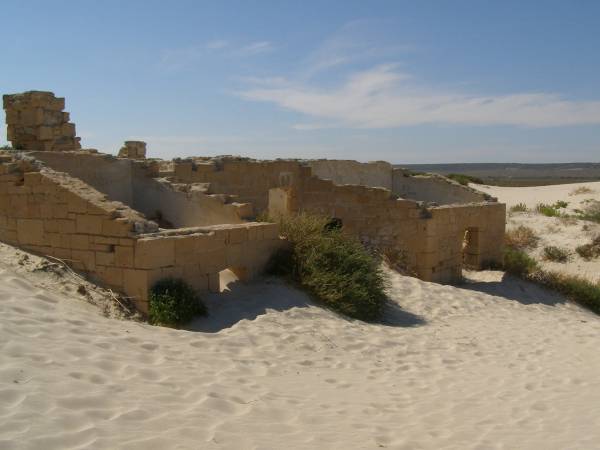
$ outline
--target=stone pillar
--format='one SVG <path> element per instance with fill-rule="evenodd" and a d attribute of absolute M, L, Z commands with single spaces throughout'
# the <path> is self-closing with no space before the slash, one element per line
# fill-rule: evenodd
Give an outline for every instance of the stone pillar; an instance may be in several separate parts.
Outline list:
<path fill-rule="evenodd" d="M 125 141 L 123 147 L 119 150 L 118 157 L 122 158 L 139 159 L 146 159 L 146 143 L 142 141 Z"/>
<path fill-rule="evenodd" d="M 21 150 L 44 151 L 71 151 L 81 149 L 80 138 L 76 137 L 75 124 L 69 122 L 69 113 L 63 111 L 65 104 L 65 98 L 56 98 L 53 92 L 29 91 L 24 93 L 7 95 L 3 95 L 3 106 L 6 112 L 7 138 L 15 149 Z"/>

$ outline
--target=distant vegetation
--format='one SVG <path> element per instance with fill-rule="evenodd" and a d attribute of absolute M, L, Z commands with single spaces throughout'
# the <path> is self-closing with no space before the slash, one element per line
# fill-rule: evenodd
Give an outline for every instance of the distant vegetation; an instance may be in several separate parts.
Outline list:
<path fill-rule="evenodd" d="M 538 263 L 523 250 L 513 247 L 507 244 L 505 247 L 504 260 L 504 269 L 507 272 L 550 289 L 558 292 L 564 295 L 569 299 L 589 309 L 600 315 L 600 283 L 595 283 L 580 277 L 541 269 Z"/>
<path fill-rule="evenodd" d="M 570 196 L 588 194 L 593 192 L 593 190 L 586 186 L 582 186 L 575 189 L 569 193 Z"/>
<path fill-rule="evenodd" d="M 369 253 L 357 239 L 343 233 L 338 223 L 322 217 L 305 214 L 299 214 L 280 218 L 280 234 L 289 241 L 291 247 L 276 254 L 271 263 L 272 271 L 277 274 L 288 276 L 305 288 L 318 300 L 336 312 L 361 320 L 372 321 L 379 318 L 385 302 L 386 296 L 384 291 L 386 282 L 378 259 Z"/>
<path fill-rule="evenodd" d="M 589 260 L 600 257 L 600 235 L 592 239 L 590 243 L 579 246 L 576 248 L 576 252 L 585 260 Z"/>
<path fill-rule="evenodd" d="M 160 281 L 153 286 L 150 293 L 149 304 L 149 322 L 154 325 L 177 326 L 187 323 L 196 315 L 205 315 L 207 312 L 206 308 L 191 286 L 178 279 L 167 278 Z"/>
<path fill-rule="evenodd" d="M 510 186 L 537 186 L 600 181 L 600 163 L 575 163 L 541 164 L 499 163 L 455 163 L 451 164 L 421 164 L 395 165 L 409 170 L 436 173 L 443 175 L 454 174 L 468 175 L 482 180 L 485 185 Z"/>
<path fill-rule="evenodd" d="M 522 250 L 528 249 L 532 249 L 537 247 L 539 241 L 539 237 L 535 233 L 535 232 L 532 228 L 525 226 L 521 225 L 515 228 L 507 230 L 505 237 L 505 243 L 508 247 L 517 249 Z"/>
<path fill-rule="evenodd" d="M 536 211 L 539 213 L 544 215 L 548 217 L 562 217 L 566 216 L 565 212 L 559 210 L 568 207 L 568 203 L 563 201 L 558 201 L 551 205 L 540 203 L 536 206 Z"/>
<path fill-rule="evenodd" d="M 528 210 L 527 206 L 523 203 L 518 203 L 518 204 L 511 206 L 509 210 L 511 212 L 525 212 Z"/>
<path fill-rule="evenodd" d="M 543 250 L 543 255 L 544 259 L 555 262 L 565 263 L 570 260 L 570 253 L 568 249 L 563 248 L 556 246 L 546 246 Z"/>
<path fill-rule="evenodd" d="M 446 176 L 446 177 L 458 182 L 462 185 L 466 186 L 470 183 L 481 184 L 485 184 L 483 180 L 480 178 L 463 174 L 451 173 L 447 175 Z"/>

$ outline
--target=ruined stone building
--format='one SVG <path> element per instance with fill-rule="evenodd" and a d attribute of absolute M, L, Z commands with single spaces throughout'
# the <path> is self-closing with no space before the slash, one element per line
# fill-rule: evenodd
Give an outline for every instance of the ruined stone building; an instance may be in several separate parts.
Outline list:
<path fill-rule="evenodd" d="M 128 140 L 116 156 L 82 149 L 62 99 L 49 92 L 32 91 L 3 97 L 9 139 L 16 151 L 0 153 L 0 240 L 45 255 L 57 256 L 101 283 L 132 297 L 141 311 L 147 311 L 148 291 L 157 280 L 170 276 L 184 279 L 198 290 L 218 290 L 220 271 L 230 269 L 243 281 L 261 272 L 272 254 L 284 244 L 274 223 L 256 222 L 256 216 L 266 213 L 272 217 L 306 211 L 340 219 L 344 231 L 358 237 L 365 245 L 401 261 L 407 271 L 427 281 L 450 282 L 460 281 L 463 266 L 474 268 L 501 262 L 506 206 L 479 192 L 437 175 L 415 175 L 384 162 L 363 163 L 331 160 L 257 160 L 235 157 L 202 157 L 165 161 L 146 158 L 146 144 Z"/>

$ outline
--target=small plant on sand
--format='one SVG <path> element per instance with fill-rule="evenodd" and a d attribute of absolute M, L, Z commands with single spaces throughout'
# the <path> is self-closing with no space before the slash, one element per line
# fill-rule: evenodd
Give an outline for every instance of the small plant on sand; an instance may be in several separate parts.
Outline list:
<path fill-rule="evenodd" d="M 528 209 L 525 203 L 518 203 L 518 204 L 511 206 L 509 210 L 511 212 L 526 212 Z"/>
<path fill-rule="evenodd" d="M 565 263 L 569 261 L 571 257 L 569 250 L 556 246 L 548 246 L 543 248 L 543 258 L 550 261 L 562 263 Z"/>
<path fill-rule="evenodd" d="M 470 183 L 479 184 L 484 184 L 484 181 L 480 178 L 468 175 L 462 174 L 451 173 L 446 176 L 446 177 L 455 181 L 456 181 L 462 185 L 466 186 Z"/>
<path fill-rule="evenodd" d="M 564 295 L 571 300 L 589 309 L 597 314 L 600 314 L 600 283 L 595 283 L 581 277 L 550 271 L 540 270 L 529 274 L 527 279 Z"/>
<path fill-rule="evenodd" d="M 386 298 L 384 290 L 386 282 L 378 259 L 367 251 L 357 239 L 345 234 L 339 226 L 330 226 L 333 222 L 326 218 L 305 214 L 283 216 L 279 219 L 280 234 L 288 240 L 291 247 L 276 254 L 270 264 L 272 273 L 287 275 L 303 286 L 320 301 L 333 310 L 353 318 L 369 321 L 376 320 L 381 314 Z"/>
<path fill-rule="evenodd" d="M 576 252 L 585 260 L 590 260 L 595 258 L 600 257 L 600 235 L 594 238 L 590 243 L 579 246 L 576 248 Z"/>
<path fill-rule="evenodd" d="M 595 222 L 600 223 L 600 201 L 592 199 L 587 201 L 583 209 L 577 211 L 577 218 L 581 219 Z"/>
<path fill-rule="evenodd" d="M 178 279 L 167 278 L 160 281 L 153 286 L 150 293 L 149 310 L 149 322 L 154 325 L 177 326 L 190 321 L 195 315 L 206 315 L 206 308 L 191 286 Z"/>
<path fill-rule="evenodd" d="M 508 230 L 505 235 L 505 244 L 509 247 L 522 250 L 527 249 L 531 249 L 537 247 L 539 241 L 539 237 L 538 237 L 533 229 L 527 226 L 519 225 L 519 227 Z"/>
<path fill-rule="evenodd" d="M 564 212 L 558 211 L 567 207 L 569 203 L 562 201 L 558 201 L 551 205 L 540 203 L 536 206 L 536 211 L 539 213 L 544 215 L 548 217 L 559 217 L 564 216 Z"/>
<path fill-rule="evenodd" d="M 523 251 L 506 245 L 504 252 L 504 260 L 503 262 L 505 271 L 514 275 L 521 276 L 526 276 L 535 271 L 538 267 L 537 262 Z"/>
<path fill-rule="evenodd" d="M 588 194 L 593 192 L 593 190 L 586 186 L 580 186 L 569 193 L 570 196 Z"/>

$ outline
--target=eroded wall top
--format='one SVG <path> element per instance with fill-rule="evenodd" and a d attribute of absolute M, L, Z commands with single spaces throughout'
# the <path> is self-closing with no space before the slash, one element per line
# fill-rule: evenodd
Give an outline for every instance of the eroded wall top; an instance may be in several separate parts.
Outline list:
<path fill-rule="evenodd" d="M 69 112 L 63 112 L 65 105 L 65 99 L 56 97 L 52 92 L 34 91 L 29 91 L 24 93 L 7 95 L 3 95 L 3 106 L 6 112 L 7 138 L 15 149 L 24 150 L 49 151 L 68 151 L 81 149 L 80 138 L 76 137 L 75 124 L 69 122 Z"/>

